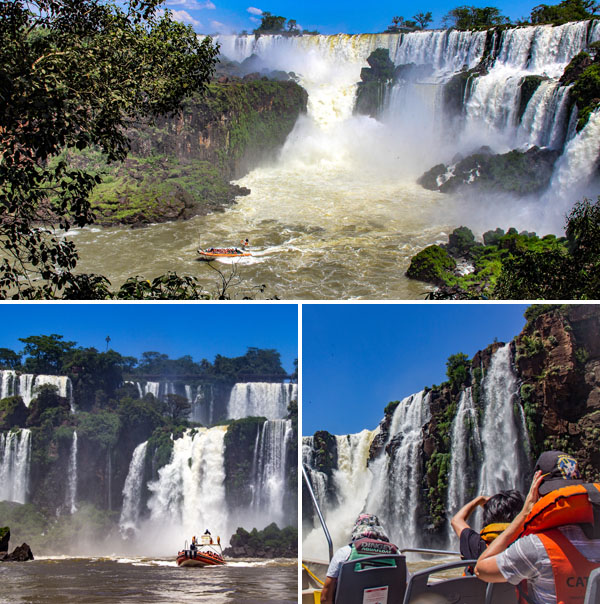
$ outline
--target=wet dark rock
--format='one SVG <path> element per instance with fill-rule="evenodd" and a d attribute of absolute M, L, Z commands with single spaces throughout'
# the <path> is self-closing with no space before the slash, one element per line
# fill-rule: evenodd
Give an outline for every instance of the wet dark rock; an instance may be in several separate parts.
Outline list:
<path fill-rule="evenodd" d="M 2 560 L 6 562 L 9 561 L 22 562 L 35 559 L 30 548 L 25 542 L 20 546 L 16 547 L 14 551 L 10 554 L 6 554 Z"/>

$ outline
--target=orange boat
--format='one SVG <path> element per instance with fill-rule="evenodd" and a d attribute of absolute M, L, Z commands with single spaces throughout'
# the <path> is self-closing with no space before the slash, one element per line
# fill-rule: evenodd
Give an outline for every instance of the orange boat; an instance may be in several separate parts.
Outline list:
<path fill-rule="evenodd" d="M 212 542 L 212 538 L 206 540 L 203 535 L 202 544 L 195 546 L 194 542 L 189 549 L 185 549 L 179 552 L 176 561 L 178 566 L 188 566 L 193 567 L 214 566 L 225 565 L 226 562 L 222 554 L 219 538 L 216 544 Z"/>
<path fill-rule="evenodd" d="M 249 257 L 253 255 L 249 252 L 246 252 L 237 248 L 234 247 L 230 248 L 208 248 L 204 250 L 198 248 L 198 253 L 201 260 L 213 260 L 219 258 L 226 258 Z"/>

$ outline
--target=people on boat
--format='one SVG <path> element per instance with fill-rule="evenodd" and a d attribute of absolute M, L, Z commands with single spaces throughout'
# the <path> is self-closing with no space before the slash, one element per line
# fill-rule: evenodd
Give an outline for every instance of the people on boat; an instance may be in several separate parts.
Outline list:
<path fill-rule="evenodd" d="M 206 530 L 202 537 L 202 543 L 205 545 L 212 545 L 213 543 L 212 535 L 208 529 L 206 529 Z"/>
<path fill-rule="evenodd" d="M 196 550 L 197 546 L 197 543 L 195 535 L 194 537 L 193 535 L 191 543 L 190 548 L 192 551 Z"/>
<path fill-rule="evenodd" d="M 600 567 L 600 527 L 593 524 L 594 514 L 600 507 L 600 483 L 584 483 L 575 458 L 561 451 L 546 451 L 538 458 L 532 483 L 523 508 L 507 528 L 490 545 L 481 555 L 475 568 L 476 576 L 488 582 L 508 582 L 518 587 L 520 600 L 538 604 L 572 603 L 583 602 L 588 576 L 594 568 Z M 527 586 L 526 591 L 521 585 L 525 580 Z"/>
<path fill-rule="evenodd" d="M 517 490 L 504 490 L 492 496 L 479 495 L 463 506 L 451 519 L 451 526 L 459 539 L 461 556 L 465 559 L 477 559 L 494 539 L 506 528 L 524 506 L 524 496 Z M 468 522 L 469 518 L 478 507 L 482 507 L 482 531 L 478 532 L 472 529 Z"/>
<path fill-rule="evenodd" d="M 241 243 L 244 248 L 248 247 L 249 245 L 249 239 L 247 238 L 243 240 L 242 239 Z"/>
<path fill-rule="evenodd" d="M 351 542 L 337 550 L 330 561 L 320 600 L 322 604 L 333 604 L 337 582 L 343 564 L 347 561 L 371 555 L 398 554 L 398 549 L 394 544 L 390 543 L 389 539 L 381 525 L 377 516 L 366 513 L 359 515 L 355 522 L 351 535 Z"/>

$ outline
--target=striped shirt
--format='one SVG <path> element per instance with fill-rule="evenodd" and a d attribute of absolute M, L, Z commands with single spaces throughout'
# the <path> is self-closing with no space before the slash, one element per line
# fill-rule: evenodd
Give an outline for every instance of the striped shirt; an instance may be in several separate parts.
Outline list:
<path fill-rule="evenodd" d="M 554 578 L 550 560 L 540 539 L 535 535 L 530 535 L 517 540 L 506 550 L 496 556 L 497 565 L 500 572 L 509 583 L 517 585 L 524 579 L 528 581 L 528 592 L 531 598 L 538 604 L 556 604 L 556 594 Z M 571 542 L 584 557 L 591 561 L 600 562 L 600 539 L 588 540 L 579 525 L 566 525 L 558 528 Z"/>

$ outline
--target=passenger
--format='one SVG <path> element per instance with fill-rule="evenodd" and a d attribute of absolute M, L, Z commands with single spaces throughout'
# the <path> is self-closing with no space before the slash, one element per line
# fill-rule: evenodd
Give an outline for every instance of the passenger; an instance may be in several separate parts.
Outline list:
<path fill-rule="evenodd" d="M 247 247 L 249 246 L 249 240 L 247 237 L 246 239 L 241 241 L 242 246 Z"/>
<path fill-rule="evenodd" d="M 483 553 L 477 563 L 475 570 L 477 576 L 487 582 L 508 582 L 516 586 L 527 580 L 527 594 L 523 595 L 524 590 L 519 585 L 519 592 L 524 600 L 537 604 L 572 604 L 583 602 L 588 577 L 592 569 L 600 566 L 600 536 L 590 531 L 591 525 L 553 523 L 558 528 L 546 528 L 534 529 L 535 523 L 550 524 L 539 511 L 553 500 L 552 494 L 563 487 L 584 484 L 578 469 L 577 461 L 571 456 L 559 451 L 549 451 L 542 454 L 537 461 L 533 480 L 523 508 L 510 525 Z M 566 494 L 576 488 L 561 490 L 561 504 L 544 509 L 551 509 L 560 518 L 565 511 L 571 514 L 575 509 L 573 496 L 567 499 Z M 580 491 L 584 494 L 590 493 L 585 509 L 594 504 L 600 485 L 588 485 Z M 519 538 L 527 522 L 527 534 Z M 529 516 L 540 497 L 544 498 Z"/>
<path fill-rule="evenodd" d="M 192 551 L 196 550 L 197 546 L 197 543 L 195 535 L 194 537 L 193 535 L 190 548 Z"/>
<path fill-rule="evenodd" d="M 509 524 L 523 507 L 525 497 L 517 490 L 505 490 L 491 497 L 482 495 L 475 498 L 463 506 L 454 516 L 451 520 L 451 525 L 460 542 L 460 553 L 464 559 L 477 559 L 486 548 Z M 468 523 L 468 519 L 478 506 L 482 506 L 482 524 L 483 528 L 480 534 L 472 529 Z"/>
<path fill-rule="evenodd" d="M 390 542 L 379 522 L 377 516 L 369 514 L 359 514 L 351 533 L 351 543 L 342 547 L 335 552 L 330 562 L 325 582 L 321 592 L 320 603 L 325 604 L 333 604 L 337 582 L 342 566 L 347 560 L 371 555 L 388 554 L 398 554 L 398 548 Z"/>

